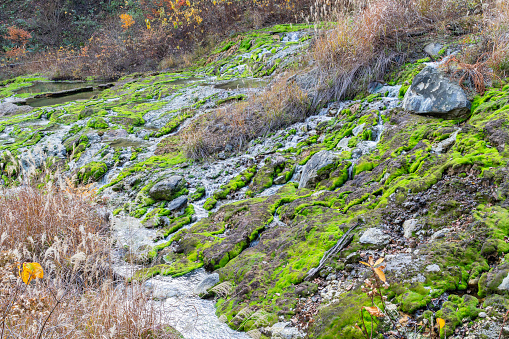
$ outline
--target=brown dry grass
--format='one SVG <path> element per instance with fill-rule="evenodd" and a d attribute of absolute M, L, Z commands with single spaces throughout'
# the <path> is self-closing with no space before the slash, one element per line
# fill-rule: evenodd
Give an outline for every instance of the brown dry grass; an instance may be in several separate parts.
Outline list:
<path fill-rule="evenodd" d="M 492 43 L 492 53 L 489 64 L 498 75 L 502 78 L 509 77 L 509 2 L 505 0 L 498 0 L 493 3 L 491 10 L 486 15 L 486 19 L 489 27 L 487 28 L 490 40 Z"/>
<path fill-rule="evenodd" d="M 111 262 L 112 243 L 107 231 L 108 222 L 99 207 L 92 204 L 89 195 L 64 185 L 59 187 L 46 186 L 44 191 L 28 186 L 22 186 L 16 189 L 2 191 L 0 201 L 0 338 L 146 338 L 171 338 L 176 337 L 160 326 L 161 315 L 145 294 L 141 284 L 130 284 L 117 280 L 112 271 Z M 25 285 L 18 276 L 18 265 L 23 262 L 39 262 L 44 270 L 44 278 Z"/>
<path fill-rule="evenodd" d="M 206 115 L 202 119 L 197 121 L 184 131 L 183 138 L 186 154 L 190 158 L 199 159 L 208 157 L 223 150 L 228 144 L 234 150 L 238 150 L 244 147 L 250 140 L 303 120 L 309 112 L 309 100 L 306 94 L 294 81 L 291 73 L 283 76 L 268 88 L 248 101 L 233 104 Z"/>
<path fill-rule="evenodd" d="M 459 18 L 467 14 L 468 2 L 464 0 L 434 0 L 430 1 L 394 0 L 380 0 L 376 1 L 360 1 L 362 5 L 354 6 L 358 10 L 350 11 L 332 12 L 330 19 L 337 22 L 334 28 L 323 33 L 316 40 L 312 54 L 312 58 L 317 62 L 320 72 L 320 82 L 325 85 L 321 95 L 318 101 L 329 101 L 333 99 L 341 99 L 354 95 L 360 90 L 364 89 L 368 82 L 382 78 L 383 74 L 391 67 L 395 59 L 403 60 L 406 51 L 402 50 L 402 46 L 412 35 L 425 33 L 445 27 L 445 23 Z"/>

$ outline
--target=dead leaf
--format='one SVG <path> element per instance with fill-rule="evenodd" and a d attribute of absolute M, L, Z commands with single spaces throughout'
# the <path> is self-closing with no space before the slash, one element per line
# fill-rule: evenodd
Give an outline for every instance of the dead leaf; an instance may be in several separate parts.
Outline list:
<path fill-rule="evenodd" d="M 384 272 L 383 273 L 382 269 L 378 268 L 374 268 L 374 272 L 376 273 L 380 280 L 383 280 L 381 281 L 386 282 L 386 278 Z"/>
<path fill-rule="evenodd" d="M 445 326 L 445 320 L 441 318 L 437 318 L 437 322 L 439 326 L 440 330 Z"/>
<path fill-rule="evenodd" d="M 385 315 L 381 312 L 377 306 L 368 307 L 366 306 L 364 307 L 362 307 L 366 310 L 373 316 L 378 317 L 384 317 Z"/>
<path fill-rule="evenodd" d="M 383 256 L 382 258 L 380 258 L 375 262 L 374 266 L 379 266 L 377 265 L 381 264 L 384 260 Z"/>
<path fill-rule="evenodd" d="M 44 273 L 43 272 L 42 266 L 38 263 L 32 262 L 34 263 L 23 263 L 23 267 L 21 270 L 19 267 L 19 274 L 25 284 L 29 284 L 31 280 L 35 279 L 36 278 L 43 278 Z"/>

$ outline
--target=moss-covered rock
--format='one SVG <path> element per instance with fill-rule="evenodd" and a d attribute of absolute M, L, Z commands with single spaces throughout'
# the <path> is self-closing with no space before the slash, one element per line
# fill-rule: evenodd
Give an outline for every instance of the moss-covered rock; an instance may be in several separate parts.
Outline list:
<path fill-rule="evenodd" d="M 106 173 L 108 169 L 106 164 L 102 162 L 92 162 L 85 165 L 78 170 L 77 178 L 80 183 L 88 184 L 86 183 L 97 181 L 103 177 Z"/>

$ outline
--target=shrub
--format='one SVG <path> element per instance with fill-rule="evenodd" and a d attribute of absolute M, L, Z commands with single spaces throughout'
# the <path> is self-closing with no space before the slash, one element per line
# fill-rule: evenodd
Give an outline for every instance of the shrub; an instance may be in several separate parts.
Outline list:
<path fill-rule="evenodd" d="M 241 149 L 251 140 L 290 125 L 306 118 L 309 112 L 309 100 L 306 94 L 292 79 L 292 74 L 286 74 L 267 89 L 250 100 L 231 104 L 212 113 L 204 116 L 201 120 L 195 122 L 184 131 L 184 145 L 187 156 L 196 159 L 208 157 L 224 149 L 228 144 L 233 149 Z"/>

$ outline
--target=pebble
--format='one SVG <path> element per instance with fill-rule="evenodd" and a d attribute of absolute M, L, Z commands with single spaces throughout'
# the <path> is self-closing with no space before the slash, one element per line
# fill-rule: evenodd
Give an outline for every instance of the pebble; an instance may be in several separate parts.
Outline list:
<path fill-rule="evenodd" d="M 488 315 L 484 312 L 480 312 L 478 316 L 481 318 L 486 318 L 487 316 Z"/>

